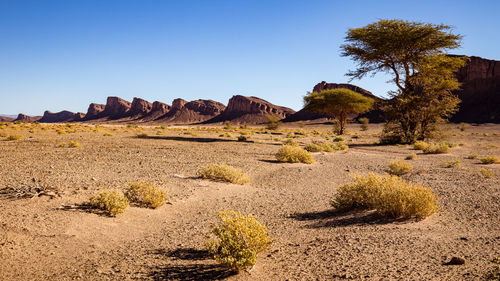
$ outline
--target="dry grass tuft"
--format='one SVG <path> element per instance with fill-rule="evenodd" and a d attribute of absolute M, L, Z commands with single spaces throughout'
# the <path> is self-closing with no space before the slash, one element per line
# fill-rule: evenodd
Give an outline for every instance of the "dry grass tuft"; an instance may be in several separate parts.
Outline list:
<path fill-rule="evenodd" d="M 413 146 L 414 149 L 417 150 L 423 150 L 427 148 L 429 144 L 423 141 L 416 141 Z"/>
<path fill-rule="evenodd" d="M 441 167 L 442 166 L 446 168 L 460 168 L 461 166 L 461 161 L 459 160 L 454 160 L 450 161 L 446 161 L 441 163 Z"/>
<path fill-rule="evenodd" d="M 470 154 L 466 156 L 466 159 L 477 159 L 478 155 L 479 154 Z"/>
<path fill-rule="evenodd" d="M 157 186 L 151 183 L 143 182 L 130 182 L 128 187 L 125 192 L 125 196 L 132 202 L 144 207 L 151 208 L 155 209 L 165 204 L 167 191 L 163 190 Z"/>
<path fill-rule="evenodd" d="M 206 245 L 210 254 L 221 264 L 227 268 L 236 272 L 240 270 L 251 268 L 256 262 L 258 254 L 268 248 L 272 241 L 267 232 L 266 227 L 259 222 L 255 216 L 247 215 L 232 211 L 218 212 L 222 224 L 213 227 L 211 233 L 216 237 L 208 241 Z"/>
<path fill-rule="evenodd" d="M 283 145 L 278 151 L 275 156 L 277 160 L 281 162 L 292 163 L 303 163 L 310 164 L 314 162 L 314 160 L 311 154 L 306 150 L 297 146 Z"/>
<path fill-rule="evenodd" d="M 493 171 L 488 169 L 482 168 L 479 171 L 479 172 L 483 177 L 488 178 L 492 178 L 493 176 Z"/>
<path fill-rule="evenodd" d="M 129 204 L 129 200 L 120 192 L 117 190 L 105 190 L 90 198 L 90 204 L 96 208 L 100 209 L 110 216 L 116 216 L 117 214 L 124 213 L 126 208 Z"/>
<path fill-rule="evenodd" d="M 407 155 L 405 158 L 405 160 L 416 160 L 418 157 L 416 153 L 414 153 Z"/>
<path fill-rule="evenodd" d="M 284 146 L 285 145 L 296 146 L 298 146 L 298 142 L 295 139 L 289 138 L 283 141 Z"/>
<path fill-rule="evenodd" d="M 446 143 L 431 143 L 422 151 L 426 154 L 440 154 L 449 153 L 451 149 L 450 150 L 450 146 Z"/>
<path fill-rule="evenodd" d="M 250 181 L 248 176 L 242 172 L 242 170 L 233 167 L 226 164 L 211 164 L 204 167 L 197 172 L 199 176 L 204 179 L 209 179 L 217 181 L 221 181 L 233 183 L 238 184 L 244 184 Z"/>
<path fill-rule="evenodd" d="M 411 164 L 411 163 L 400 160 L 394 160 L 390 162 L 387 172 L 390 174 L 395 175 L 402 175 L 407 174 L 412 172 L 413 168 Z"/>
<path fill-rule="evenodd" d="M 489 155 L 491 156 L 486 156 L 481 158 L 480 160 L 482 164 L 491 164 L 500 163 L 500 162 L 496 156 L 494 155 Z"/>
<path fill-rule="evenodd" d="M 71 141 L 68 145 L 68 147 L 73 148 L 77 148 L 81 146 L 81 144 L 79 142 L 75 141 Z"/>
<path fill-rule="evenodd" d="M 22 139 L 24 137 L 21 135 L 9 135 L 7 138 L 8 141 L 13 141 Z"/>
<path fill-rule="evenodd" d="M 371 173 L 366 176 L 355 175 L 353 183 L 340 186 L 331 204 L 335 209 L 342 210 L 348 210 L 356 208 L 374 209 L 379 213 L 385 216 L 397 218 L 401 217 L 406 218 L 414 217 L 419 218 L 424 218 L 433 214 L 438 210 L 438 201 L 437 196 L 433 193 L 429 187 L 409 182 L 396 176 L 387 175 L 381 176 Z"/>

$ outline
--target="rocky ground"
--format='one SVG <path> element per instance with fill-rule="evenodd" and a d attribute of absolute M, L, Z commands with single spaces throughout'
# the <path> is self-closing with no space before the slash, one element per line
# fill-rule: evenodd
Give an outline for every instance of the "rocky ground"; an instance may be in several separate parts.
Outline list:
<path fill-rule="evenodd" d="M 47 125 L 18 124 L 0 127 L 0 280 L 213 280 L 218 279 L 243 280 L 480 280 L 495 266 L 491 259 L 500 255 L 500 164 L 482 165 L 478 159 L 465 159 L 471 154 L 500 156 L 500 125 L 467 126 L 464 132 L 450 124 L 444 129 L 452 142 L 460 144 L 448 154 L 424 155 L 408 146 L 382 146 L 374 145 L 381 127 L 373 124 L 368 131 L 360 131 L 359 125 L 351 125 L 346 141 L 351 146 L 348 152 L 314 153 L 315 164 L 283 164 L 275 162 L 274 154 L 289 132 L 305 132 L 307 136 L 298 135 L 297 141 L 303 145 L 315 139 L 324 139 L 331 129 L 325 125 L 309 125 L 283 128 L 273 134 L 256 134 L 247 129 L 251 142 L 236 142 L 239 131 L 216 128 L 173 128 L 125 126 Z M 329 203 L 338 186 L 351 180 L 350 174 L 384 173 L 390 160 L 401 159 L 414 152 L 419 156 L 411 161 L 415 171 L 404 178 L 429 185 L 439 197 L 440 211 L 425 220 L 386 220 L 369 211 L 338 214 L 333 212 Z M 229 209 L 256 215 L 267 228 L 274 241 L 270 248 L 259 256 L 256 266 L 250 271 L 234 275 L 221 267 L 207 255 L 204 247 L 211 224 L 218 222 L 217 212 Z M 155 210 L 133 207 L 114 218 L 104 216 L 85 206 L 91 196 L 103 188 L 124 188 L 129 181 L 148 181 L 168 189 L 168 204 Z M 203 180 L 196 177 L 197 170 L 206 164 L 223 162 L 242 169 L 251 177 L 251 182 L 243 186 Z M 441 162 L 459 159 L 462 165 L 458 168 L 444 168 Z M 464 265 L 444 265 L 454 256 L 466 259 Z M 59 143 L 77 141 L 82 145 L 76 148 L 58 147 Z M 488 179 L 478 172 L 482 167 L 491 170 L 494 176 Z M 8 141 L 8 135 L 22 135 L 23 139 Z M 147 133 L 148 138 L 136 138 L 139 133 Z M 232 137 L 219 137 L 228 130 Z"/>

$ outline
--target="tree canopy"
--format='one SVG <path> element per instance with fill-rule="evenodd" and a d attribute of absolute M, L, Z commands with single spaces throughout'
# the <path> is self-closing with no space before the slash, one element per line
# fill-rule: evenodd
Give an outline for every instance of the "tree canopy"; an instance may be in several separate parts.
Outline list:
<path fill-rule="evenodd" d="M 308 93 L 304 98 L 305 104 L 304 108 L 309 111 L 320 112 L 324 113 L 334 118 L 338 119 L 340 127 L 339 135 L 344 133 L 348 115 L 354 113 L 363 113 L 371 109 L 374 103 L 374 100 L 363 95 L 348 89 L 340 88 L 339 89 L 323 90 L 325 91 Z"/>

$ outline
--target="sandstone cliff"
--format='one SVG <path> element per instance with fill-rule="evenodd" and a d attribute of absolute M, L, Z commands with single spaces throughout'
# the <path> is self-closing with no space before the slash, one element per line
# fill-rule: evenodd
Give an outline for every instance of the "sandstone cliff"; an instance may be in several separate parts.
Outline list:
<path fill-rule="evenodd" d="M 21 113 L 19 114 L 18 114 L 17 118 L 13 120 L 10 121 L 31 122 L 39 121 L 42 117 L 43 116 L 29 116 Z"/>
<path fill-rule="evenodd" d="M 46 112 L 45 110 L 43 117 L 38 121 L 44 123 L 64 122 L 81 121 L 83 115 L 85 114 L 81 113 L 74 113 L 66 110 L 55 113 L 53 113 L 47 110 Z"/>

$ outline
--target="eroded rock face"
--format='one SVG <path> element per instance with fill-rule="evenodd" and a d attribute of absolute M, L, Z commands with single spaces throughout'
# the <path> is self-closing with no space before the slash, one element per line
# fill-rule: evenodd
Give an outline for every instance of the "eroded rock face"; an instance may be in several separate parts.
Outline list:
<path fill-rule="evenodd" d="M 462 83 L 461 90 L 454 91 L 462 101 L 459 106 L 459 111 L 450 119 L 455 122 L 483 123 L 487 122 L 496 123 L 500 123 L 500 61 L 486 59 L 478 57 L 472 56 L 467 64 L 457 71 L 457 75 L 458 81 Z"/>
<path fill-rule="evenodd" d="M 185 104 L 184 107 L 188 109 L 200 113 L 198 114 L 213 116 L 219 115 L 226 107 L 221 103 L 211 100 L 204 100 L 198 99 L 200 100 L 191 101 Z"/>
<path fill-rule="evenodd" d="M 183 108 L 184 106 L 184 105 L 188 102 L 180 98 L 176 98 L 178 99 L 174 99 L 172 103 L 172 110 L 177 110 Z"/>
<path fill-rule="evenodd" d="M 235 95 L 230 99 L 226 108 L 221 114 L 212 120 L 209 121 L 214 122 L 222 122 L 226 121 L 250 123 L 260 123 L 268 121 L 267 116 L 271 115 L 275 116 L 279 119 L 283 119 L 295 113 L 295 111 L 289 108 L 275 105 L 265 100 L 255 97 L 248 97 L 240 95 Z"/>
<path fill-rule="evenodd" d="M 12 121 L 30 122 L 34 122 L 39 120 L 43 117 L 39 116 L 29 116 L 21 113 L 19 114 L 18 114 L 17 118 Z"/>
<path fill-rule="evenodd" d="M 152 107 L 149 113 L 144 117 L 143 116 L 143 121 L 153 121 L 163 117 L 164 116 L 168 113 L 171 107 L 167 104 L 158 101 L 154 101 L 156 102 L 153 102 Z"/>
<path fill-rule="evenodd" d="M 128 116 L 128 111 L 129 111 L 131 107 L 131 103 L 127 101 L 117 97 L 108 97 L 107 100 L 106 104 L 105 109 L 101 112 L 100 117 L 107 117 L 110 119 L 116 119 L 123 118 Z"/>
<path fill-rule="evenodd" d="M 172 106 L 166 115 L 160 118 L 164 122 L 182 124 L 196 123 L 203 122 L 212 118 L 220 114 L 225 108 L 223 104 L 210 100 L 197 100 L 188 102 L 182 99 L 176 99 L 172 102 Z"/>
<path fill-rule="evenodd" d="M 143 99 L 135 97 L 132 102 L 131 106 L 128 112 L 130 116 L 142 116 L 146 115 L 150 112 L 152 108 L 152 104 L 149 102 Z"/>
<path fill-rule="evenodd" d="M 88 108 L 87 113 L 85 119 L 88 120 L 99 118 L 100 114 L 104 111 L 105 107 L 105 105 L 101 104 L 91 103 Z"/>
<path fill-rule="evenodd" d="M 47 123 L 62 122 L 66 122 L 77 121 L 81 120 L 81 116 L 79 113 L 75 113 L 68 111 L 64 110 L 56 113 L 53 113 L 49 111 L 45 111 L 43 117 L 38 121 L 41 122 Z"/>

